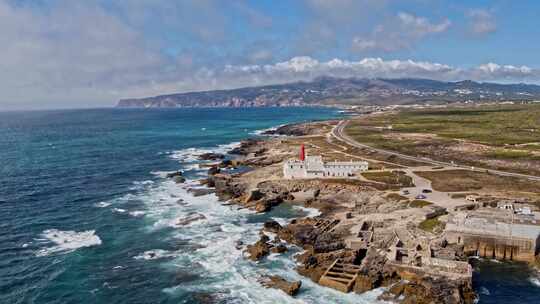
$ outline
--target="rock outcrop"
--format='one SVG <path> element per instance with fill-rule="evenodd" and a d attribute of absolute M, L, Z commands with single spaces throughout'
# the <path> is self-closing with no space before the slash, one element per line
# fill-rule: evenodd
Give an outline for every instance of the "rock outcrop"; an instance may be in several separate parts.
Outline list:
<path fill-rule="evenodd" d="M 278 276 L 266 276 L 260 279 L 260 283 L 264 286 L 268 288 L 274 288 L 279 289 L 283 291 L 288 295 L 293 296 L 297 294 L 301 287 L 301 281 L 296 281 L 290 282 Z"/>
<path fill-rule="evenodd" d="M 210 153 L 204 153 L 198 156 L 198 159 L 201 160 L 220 160 L 225 158 L 225 155 L 222 154 L 209 152 Z"/>
<path fill-rule="evenodd" d="M 169 178 L 174 178 L 179 176 L 183 176 L 183 172 L 181 171 L 174 171 L 176 172 L 171 172 L 166 174 L 166 177 Z"/>

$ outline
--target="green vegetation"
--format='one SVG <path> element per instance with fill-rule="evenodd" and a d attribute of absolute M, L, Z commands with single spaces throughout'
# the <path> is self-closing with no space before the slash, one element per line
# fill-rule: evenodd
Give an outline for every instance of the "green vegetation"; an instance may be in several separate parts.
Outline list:
<path fill-rule="evenodd" d="M 432 205 L 432 203 L 424 200 L 413 200 L 409 205 L 410 207 L 415 208 L 421 208 L 427 206 Z"/>
<path fill-rule="evenodd" d="M 413 187 L 414 185 L 411 177 L 407 175 L 402 171 L 386 171 L 382 172 L 365 172 L 360 174 L 367 179 L 378 182 L 382 183 L 404 187 Z"/>
<path fill-rule="evenodd" d="M 379 137 L 384 133 L 391 132 L 414 133 L 427 133 L 434 134 L 447 139 L 463 139 L 490 145 L 499 146 L 506 144 L 524 144 L 537 142 L 540 137 L 540 105 L 506 105 L 504 106 L 493 106 L 480 108 L 476 107 L 464 108 L 452 108 L 406 111 L 385 115 L 372 116 L 364 121 L 351 124 L 347 131 L 352 137 L 359 136 L 366 140 L 385 141 Z M 392 130 L 384 129 L 374 129 L 373 127 L 384 128 L 392 125 Z M 365 127 L 371 127 L 367 133 Z"/>
<path fill-rule="evenodd" d="M 457 164 L 540 176 L 540 104 L 530 104 L 526 105 L 506 105 L 475 107 L 455 107 L 415 110 L 405 110 L 361 117 L 350 122 L 345 130 L 348 135 L 357 141 L 376 148 L 394 151 L 408 155 L 428 158 L 449 163 L 453 161 Z"/>
<path fill-rule="evenodd" d="M 489 152 L 485 153 L 485 156 L 492 158 L 499 159 L 540 159 L 540 156 L 538 156 L 529 151 L 525 150 L 504 149 L 500 148 Z"/>
<path fill-rule="evenodd" d="M 430 232 L 434 232 L 441 231 L 445 228 L 445 223 L 441 222 L 438 218 L 433 218 L 431 219 L 427 219 L 423 221 L 419 224 L 419 228 L 426 231 Z"/>

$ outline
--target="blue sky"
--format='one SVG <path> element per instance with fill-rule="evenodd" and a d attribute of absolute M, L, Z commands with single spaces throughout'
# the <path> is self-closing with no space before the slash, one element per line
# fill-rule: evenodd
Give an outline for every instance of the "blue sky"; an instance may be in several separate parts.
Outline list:
<path fill-rule="evenodd" d="M 0 0 L 0 90 L 0 109 L 23 108 L 88 107 L 113 105 L 118 99 L 196 90 L 219 89 L 303 80 L 322 75 L 349 77 L 423 77 L 450 81 L 468 79 L 483 81 L 540 83 L 540 67 L 536 59 L 540 51 L 538 14 L 540 7 L 539 1 L 457 1 L 429 0 L 394 1 L 390 0 L 259 0 L 170 0 Z"/>

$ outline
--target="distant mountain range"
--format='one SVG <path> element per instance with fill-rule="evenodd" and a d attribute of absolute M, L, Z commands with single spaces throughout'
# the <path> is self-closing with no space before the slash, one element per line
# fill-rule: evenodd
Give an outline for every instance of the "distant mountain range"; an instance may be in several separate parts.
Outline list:
<path fill-rule="evenodd" d="M 432 103 L 436 104 L 457 102 L 476 101 L 493 101 L 540 100 L 540 86 L 528 84 L 510 84 L 482 83 L 471 81 L 447 82 L 424 79 L 377 79 L 318 77 L 312 81 L 224 90 L 181 93 L 134 99 L 123 99 L 118 102 L 117 107 L 169 108 L 174 107 L 255 107 L 280 106 L 333 105 L 337 104 L 348 105 L 379 105 Z"/>

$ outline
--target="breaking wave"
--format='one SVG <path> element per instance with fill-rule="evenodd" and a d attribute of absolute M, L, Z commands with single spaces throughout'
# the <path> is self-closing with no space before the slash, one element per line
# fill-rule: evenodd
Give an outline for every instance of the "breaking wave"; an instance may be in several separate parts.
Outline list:
<path fill-rule="evenodd" d="M 101 245 L 102 243 L 101 239 L 96 235 L 94 230 L 90 230 L 81 232 L 69 231 L 63 231 L 55 229 L 50 229 L 43 231 L 41 235 L 44 238 L 37 240 L 47 243 L 53 243 L 55 246 L 44 248 L 35 253 L 38 256 L 45 256 L 53 254 L 68 253 L 80 248 Z"/>
<path fill-rule="evenodd" d="M 295 270 L 296 264 L 292 256 L 301 250 L 291 245 L 289 253 L 280 255 L 273 255 L 269 258 L 257 263 L 250 261 L 244 257 L 245 245 L 257 241 L 263 222 L 253 220 L 255 213 L 245 209 L 239 210 L 234 206 L 224 206 L 213 193 L 195 197 L 188 190 L 194 187 L 201 187 L 194 179 L 188 179 L 184 184 L 177 184 L 169 179 L 163 178 L 136 195 L 136 199 L 143 203 L 143 207 L 138 206 L 137 211 L 144 212 L 148 232 L 168 231 L 168 238 L 173 243 L 188 242 L 194 246 L 189 250 L 167 250 L 160 248 L 139 253 L 134 258 L 142 262 L 155 260 L 174 271 L 180 271 L 188 266 L 191 273 L 201 278 L 165 288 L 163 292 L 176 296 L 197 292 L 203 292 L 218 295 L 227 302 L 246 303 L 376 303 L 377 296 L 382 293 L 382 288 L 361 295 L 353 294 L 345 294 L 319 285 L 299 275 Z M 278 275 L 290 280 L 303 280 L 302 291 L 295 299 L 278 290 L 264 288 L 258 282 L 259 277 L 269 274 Z M 222 145 L 215 150 L 203 149 L 186 149 L 170 154 L 174 159 L 191 162 L 192 165 L 198 162 L 197 156 L 209 152 L 224 153 L 238 144 Z M 296 207 L 311 216 L 318 215 L 318 211 L 310 208 Z M 282 223 L 287 223 L 285 218 L 276 218 Z M 164 177 L 162 173 L 153 172 L 156 176 Z"/>

